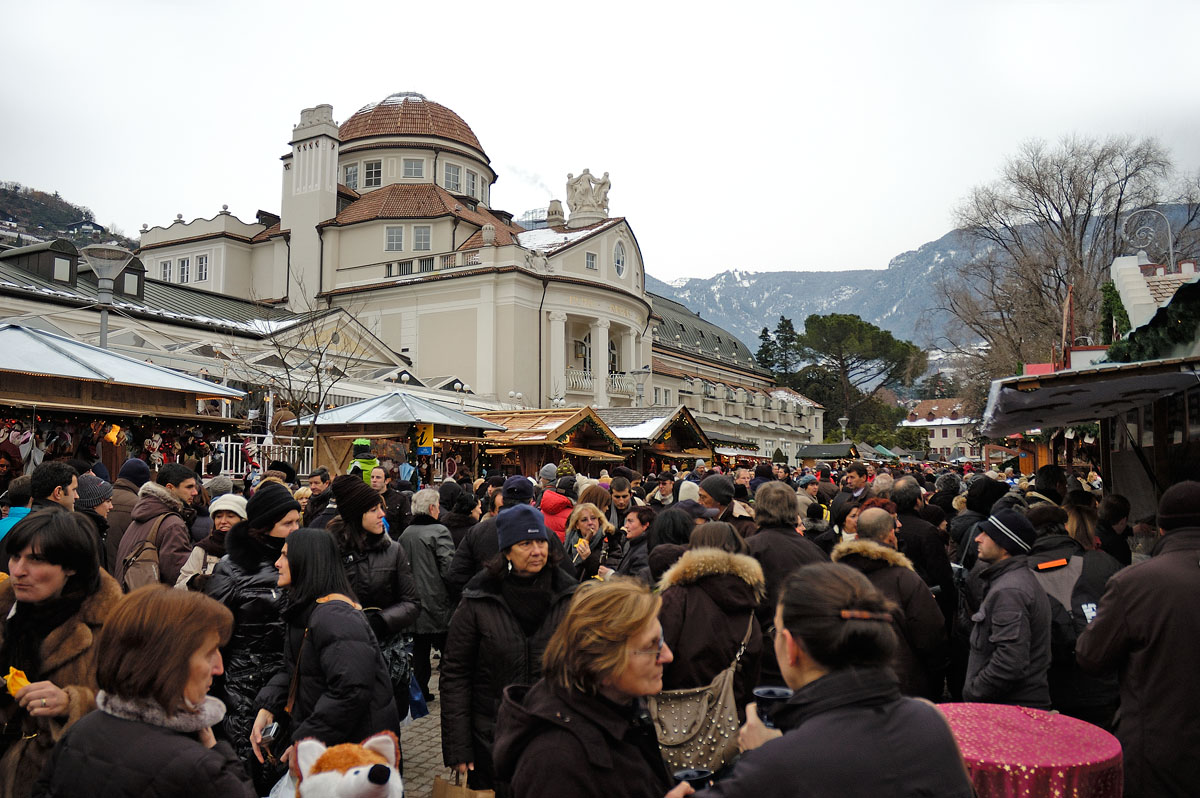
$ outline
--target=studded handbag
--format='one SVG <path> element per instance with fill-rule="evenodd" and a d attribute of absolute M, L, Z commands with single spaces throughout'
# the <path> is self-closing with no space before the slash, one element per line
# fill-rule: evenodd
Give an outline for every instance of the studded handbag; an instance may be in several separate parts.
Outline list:
<path fill-rule="evenodd" d="M 730 666 L 724 670 L 706 687 L 667 690 L 646 700 L 654 723 L 662 755 L 670 770 L 701 768 L 716 772 L 737 755 L 739 722 L 734 691 L 735 676 L 740 670 L 740 662 L 753 631 L 754 617 L 752 613 L 746 634 Z"/>

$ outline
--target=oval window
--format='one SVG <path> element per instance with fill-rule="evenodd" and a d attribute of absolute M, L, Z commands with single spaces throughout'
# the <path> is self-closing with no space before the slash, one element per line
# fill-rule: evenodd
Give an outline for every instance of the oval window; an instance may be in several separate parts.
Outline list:
<path fill-rule="evenodd" d="M 623 277 L 625 272 L 625 250 L 623 244 L 619 242 L 615 245 L 613 257 L 615 270 L 618 277 Z"/>

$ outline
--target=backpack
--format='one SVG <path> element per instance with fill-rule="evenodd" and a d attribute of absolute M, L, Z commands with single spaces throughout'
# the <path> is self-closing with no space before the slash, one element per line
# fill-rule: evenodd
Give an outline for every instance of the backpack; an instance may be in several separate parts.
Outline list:
<path fill-rule="evenodd" d="M 148 538 L 140 542 L 136 548 L 123 561 L 124 570 L 122 580 L 122 587 L 126 593 L 144 586 L 159 583 L 160 577 L 157 539 L 159 530 L 163 522 L 172 513 L 164 513 L 157 518 L 151 528 Z"/>

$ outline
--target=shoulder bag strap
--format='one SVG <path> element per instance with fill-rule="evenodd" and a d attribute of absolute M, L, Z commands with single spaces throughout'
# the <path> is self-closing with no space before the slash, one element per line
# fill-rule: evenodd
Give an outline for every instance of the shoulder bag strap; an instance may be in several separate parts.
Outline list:
<path fill-rule="evenodd" d="M 752 634 L 755 617 L 754 612 L 751 610 L 747 631 L 741 643 L 733 661 L 730 667 L 735 669 L 740 667 L 740 660 L 744 654 L 750 638 Z"/>
<path fill-rule="evenodd" d="M 285 712 L 290 716 L 292 713 L 298 689 L 298 685 L 300 673 L 300 666 L 305 643 L 308 639 L 309 629 L 306 627 L 297 656 L 295 667 L 289 688 L 288 698 L 285 707 Z"/>
<path fill-rule="evenodd" d="M 165 513 L 157 518 L 152 526 L 147 542 L 157 547 L 157 537 L 162 524 L 172 513 Z"/>

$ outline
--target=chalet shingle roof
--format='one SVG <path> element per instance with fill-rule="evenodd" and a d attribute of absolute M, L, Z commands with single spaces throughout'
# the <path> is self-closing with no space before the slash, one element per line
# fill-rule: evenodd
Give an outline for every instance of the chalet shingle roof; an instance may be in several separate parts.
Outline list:
<path fill-rule="evenodd" d="M 380 102 L 366 105 L 340 126 L 339 137 L 344 144 L 354 140 L 374 136 L 433 136 L 463 143 L 483 153 L 483 148 L 468 124 L 453 111 L 438 103 L 430 101 L 419 94 L 403 92 L 391 95 Z"/>

